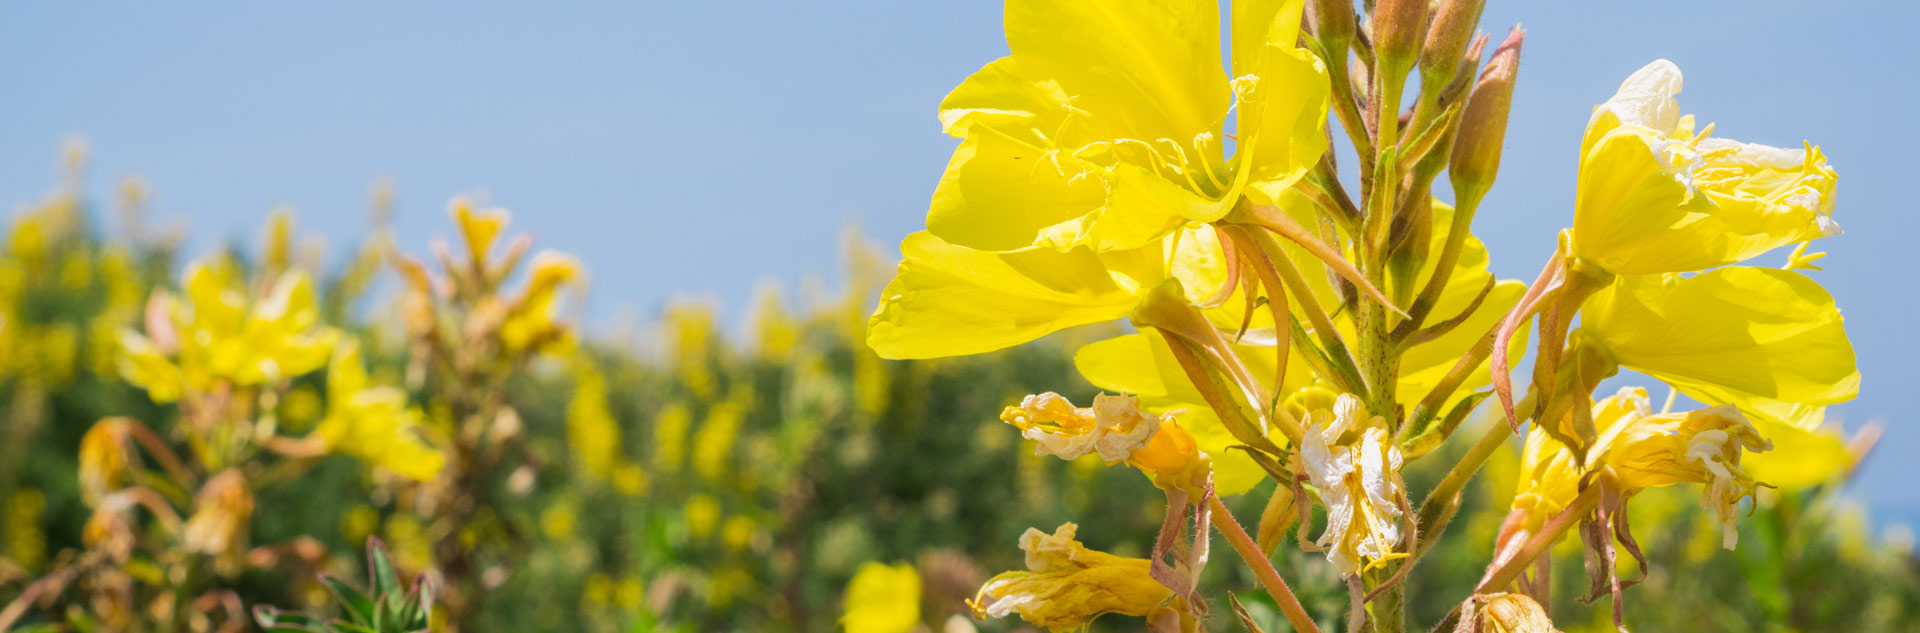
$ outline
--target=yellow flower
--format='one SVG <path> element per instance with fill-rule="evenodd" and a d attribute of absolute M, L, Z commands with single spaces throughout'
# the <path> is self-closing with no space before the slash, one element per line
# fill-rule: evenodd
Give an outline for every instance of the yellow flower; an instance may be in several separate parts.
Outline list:
<path fill-rule="evenodd" d="M 1605 460 L 1629 491 L 1689 482 L 1705 484 L 1702 493 L 1702 506 L 1714 512 L 1723 526 L 1723 546 L 1731 550 L 1738 540 L 1735 525 L 1737 505 L 1742 498 L 1751 496 L 1760 484 L 1740 468 L 1742 451 L 1758 453 L 1771 450 L 1771 445 L 1734 407 L 1723 405 L 1688 413 L 1640 416 L 1619 427 L 1619 434 Z"/>
<path fill-rule="evenodd" d="M 1001 419 L 1021 429 L 1023 437 L 1035 441 L 1037 455 L 1053 455 L 1069 461 L 1095 453 L 1108 465 L 1125 461 L 1150 476 L 1163 489 L 1183 489 L 1194 499 L 1202 498 L 1208 487 L 1212 473 L 1211 460 L 1188 431 L 1176 419 L 1177 412 L 1150 414 L 1140 408 L 1140 399 L 1131 396 L 1098 394 L 1090 408 L 1078 408 L 1059 394 L 1048 392 L 1025 397 L 1019 406 L 1009 406 L 1002 412 Z"/>
<path fill-rule="evenodd" d="M 1026 570 L 1000 573 L 984 584 L 970 604 L 978 617 L 1004 617 L 1017 612 L 1025 621 L 1057 633 L 1086 627 L 1091 619 L 1108 612 L 1143 617 L 1165 609 L 1173 593 L 1150 575 L 1150 560 L 1120 557 L 1089 549 L 1075 539 L 1077 525 L 1065 522 L 1052 535 L 1030 527 L 1020 538 L 1020 547 L 1025 553 Z"/>
<path fill-rule="evenodd" d="M 568 442 L 580 471 L 591 481 L 603 481 L 613 476 L 620 461 L 622 450 L 621 427 L 609 408 L 606 381 L 590 358 L 581 357 L 575 364 L 576 388 L 567 408 L 567 430 Z"/>
<path fill-rule="evenodd" d="M 1628 497 L 1641 490 L 1683 483 L 1703 483 L 1702 506 L 1716 514 L 1723 526 L 1723 546 L 1732 549 L 1737 539 L 1734 523 L 1738 503 L 1764 484 L 1743 465 L 1743 458 L 1764 457 L 1774 446 L 1767 434 L 1777 432 L 1790 439 L 1781 445 L 1781 462 L 1799 462 L 1796 466 L 1769 466 L 1793 479 L 1794 486 L 1824 482 L 1845 467 L 1844 450 L 1832 436 L 1818 436 L 1786 425 L 1750 421 L 1729 404 L 1683 413 L 1652 413 L 1644 388 L 1625 388 L 1593 405 L 1592 416 L 1599 438 L 1582 460 L 1586 469 L 1606 468 Z M 1523 459 L 1524 477 L 1511 507 L 1525 516 L 1525 528 L 1532 531 L 1572 502 L 1587 471 L 1574 458 L 1572 451 L 1543 432 L 1529 435 Z M 1830 455 L 1836 448 L 1842 455 L 1836 459 Z"/>
<path fill-rule="evenodd" d="M 459 227 L 471 262 L 482 267 L 489 265 L 489 254 L 496 239 L 510 221 L 510 214 L 504 208 L 490 208 L 475 211 L 473 199 L 462 196 L 454 199 L 450 205 L 450 212 Z"/>
<path fill-rule="evenodd" d="M 1831 216 L 1836 175 L 1817 148 L 1783 149 L 1710 137 L 1712 126 L 1696 131 L 1692 115 L 1681 116 L 1675 96 L 1681 89 L 1681 71 L 1670 62 L 1659 59 L 1630 76 L 1614 96 L 1595 110 L 1583 140 L 1573 232 L 1573 254 L 1617 275 L 1695 271 L 1743 261 L 1777 247 L 1840 233 Z"/>
<path fill-rule="evenodd" d="M 870 561 L 861 565 L 847 587 L 842 622 L 847 633 L 905 633 L 912 630 L 920 621 L 921 579 L 919 573 L 909 564 L 892 566 Z"/>
<path fill-rule="evenodd" d="M 1401 499 L 1405 490 L 1399 473 L 1402 463 L 1399 447 L 1390 439 L 1379 416 L 1368 418 L 1358 397 L 1340 393 L 1332 409 L 1311 410 L 1301 454 L 1304 469 L 1328 511 L 1328 527 L 1316 544 L 1328 547 L 1327 558 L 1345 575 L 1361 572 L 1364 558 L 1367 568 L 1408 555 L 1394 550 L 1400 540 Z"/>
<path fill-rule="evenodd" d="M 1581 327 L 1603 346 L 1614 363 L 1654 377 L 1709 405 L 1733 404 L 1750 417 L 1808 429 L 1820 426 L 1825 406 L 1850 400 L 1858 394 L 1859 379 L 1854 353 L 1833 298 L 1818 283 L 1797 272 L 1766 268 L 1726 267 L 1683 278 L 1676 275 L 1626 276 L 1587 300 L 1581 311 Z"/>
<path fill-rule="evenodd" d="M 358 342 L 348 339 L 335 352 L 328 371 L 328 412 L 316 427 L 315 434 L 326 442 L 329 450 L 354 457 L 370 465 L 384 468 L 418 481 L 426 481 L 436 476 L 444 463 L 444 455 L 416 435 L 418 413 L 408 408 L 406 394 L 399 389 L 391 387 L 371 387 L 361 360 Z"/>
<path fill-rule="evenodd" d="M 131 382 L 148 390 L 152 400 L 168 403 L 191 391 L 203 393 L 222 381 L 244 386 L 276 381 L 307 373 L 325 364 L 340 334 L 321 323 L 312 280 L 302 272 L 289 272 L 276 278 L 263 298 L 251 300 L 232 261 L 222 258 L 190 265 L 183 284 L 189 302 L 183 306 L 163 295 L 158 298 L 158 318 L 150 318 L 147 336 L 123 330 L 121 336 L 125 354 L 121 360 L 121 373 Z M 168 358 L 177 351 L 177 362 Z"/>
<path fill-rule="evenodd" d="M 683 516 L 689 539 L 694 542 L 704 542 L 714 529 L 721 513 L 719 503 L 712 496 L 704 494 L 695 494 L 688 498 L 683 510 Z"/>
<path fill-rule="evenodd" d="M 545 351 L 557 344 L 563 346 L 570 343 L 565 325 L 558 321 L 560 302 L 559 290 L 564 286 L 575 283 L 582 274 L 582 267 L 574 257 L 554 252 L 540 252 L 533 257 L 531 271 L 525 288 L 511 303 L 506 317 L 500 326 L 499 335 L 506 350 L 514 354 Z"/>
<path fill-rule="evenodd" d="M 1326 146 L 1323 130 L 1329 88 L 1322 62 L 1296 45 L 1302 1 L 1234 3 L 1231 77 L 1221 68 L 1218 3 L 1197 0 L 1084 3 L 1070 0 L 1023 0 L 1007 3 L 1004 23 L 1011 55 L 990 63 L 957 87 L 942 103 L 940 118 L 947 133 L 963 138 L 938 185 L 926 225 L 940 239 L 971 250 L 1006 251 L 1039 245 L 1063 251 L 1081 244 L 1098 251 L 1134 249 L 1153 242 L 1187 222 L 1211 222 L 1228 214 L 1244 194 L 1265 205 L 1316 163 Z M 1236 151 L 1231 159 L 1224 157 L 1223 127 L 1231 109 L 1237 120 Z"/>

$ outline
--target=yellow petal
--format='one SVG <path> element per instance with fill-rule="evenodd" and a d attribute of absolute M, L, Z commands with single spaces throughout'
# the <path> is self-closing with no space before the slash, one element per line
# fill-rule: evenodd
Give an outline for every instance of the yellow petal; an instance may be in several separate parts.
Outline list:
<path fill-rule="evenodd" d="M 1077 220 L 1099 209 L 1106 199 L 1105 177 L 1094 174 L 1099 168 L 1016 139 L 991 127 L 975 126 L 954 153 L 937 187 L 926 219 L 929 231 L 945 241 L 969 248 L 994 251 L 1014 250 L 1035 244 L 1050 227 Z M 1077 232 L 1077 227 L 1055 230 L 1050 233 Z M 1077 235 L 1066 235 L 1069 244 Z"/>
<path fill-rule="evenodd" d="M 1660 59 L 1632 75 L 1613 98 L 1596 108 L 1583 142 L 1576 198 L 1573 250 L 1577 256 L 1619 275 L 1696 271 L 1741 262 L 1778 247 L 1840 233 L 1831 218 L 1836 175 L 1817 148 L 1783 149 L 1710 137 L 1706 132 L 1697 132 L 1691 115 L 1681 116 L 1674 96 L 1681 88 L 1681 72 L 1669 62 Z"/>
<path fill-rule="evenodd" d="M 1312 168 L 1328 147 L 1324 130 L 1330 87 L 1323 62 L 1309 52 L 1296 46 L 1304 1 L 1296 0 L 1264 0 L 1233 3 L 1233 68 L 1236 84 L 1239 165 L 1249 180 L 1248 194 L 1259 204 L 1276 204 L 1286 189 Z"/>
<path fill-rule="evenodd" d="M 1856 397 L 1859 381 L 1853 350 L 1831 296 L 1819 284 L 1799 273 L 1775 269 L 1726 267 L 1688 277 L 1652 275 L 1624 277 L 1586 302 L 1581 323 L 1608 347 L 1619 365 L 1651 375 L 1708 404 L 1734 404 L 1750 417 L 1811 429 L 1819 424 L 1822 407 Z"/>
<path fill-rule="evenodd" d="M 1755 424 L 1762 436 L 1772 443 L 1774 450 L 1744 455 L 1742 465 L 1756 480 L 1784 490 L 1798 489 L 1830 482 L 1844 475 L 1854 465 L 1843 440 L 1835 433 L 1818 430 L 1808 430 L 1766 420 L 1756 420 Z"/>
<path fill-rule="evenodd" d="M 1096 255 L 1084 247 L 1062 252 L 1039 247 L 1007 252 L 989 252 L 955 246 L 925 232 L 910 235 L 902 242 L 903 260 L 894 279 L 883 292 L 880 306 L 868 322 L 868 344 L 885 358 L 926 358 L 981 353 L 1020 344 L 1064 328 L 1123 317 L 1129 313 L 1135 302 L 1132 290 L 1117 283 Z"/>
<path fill-rule="evenodd" d="M 1150 141 L 1163 138 L 1189 144 L 1196 135 L 1218 128 L 1228 110 L 1227 78 L 1221 64 L 1218 4 L 1209 0 L 1115 0 L 1100 2 L 1073 0 L 1018 0 L 1007 3 L 1004 24 L 1009 46 L 1022 74 L 1051 78 L 1070 99 L 1073 109 L 1085 113 L 1076 122 L 1090 128 L 1084 139 L 1058 139 L 1069 146 L 1090 141 L 1132 138 Z"/>

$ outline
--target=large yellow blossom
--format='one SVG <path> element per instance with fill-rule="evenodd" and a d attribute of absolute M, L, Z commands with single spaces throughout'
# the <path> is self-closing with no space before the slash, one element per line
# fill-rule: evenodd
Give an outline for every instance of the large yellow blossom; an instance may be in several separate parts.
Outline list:
<path fill-rule="evenodd" d="M 1657 60 L 1630 76 L 1612 98 L 1595 109 L 1583 138 L 1572 245 L 1574 255 L 1617 275 L 1697 271 L 1746 260 L 1774 248 L 1840 233 L 1831 216 L 1836 175 L 1817 148 L 1783 149 L 1710 137 L 1712 125 L 1697 130 L 1692 115 L 1682 116 L 1674 95 L 1681 91 L 1681 72 L 1670 61 Z"/>
<path fill-rule="evenodd" d="M 155 402 L 172 402 L 190 391 L 205 392 L 221 381 L 247 386 L 299 376 L 325 364 L 340 334 L 322 324 L 311 278 L 302 272 L 288 272 L 275 279 L 262 298 L 250 297 L 235 263 L 223 257 L 190 265 L 183 285 L 188 301 L 184 306 L 163 295 L 157 298 L 155 310 L 151 308 L 147 336 L 123 330 L 121 372 L 129 381 L 146 389 Z"/>
<path fill-rule="evenodd" d="M 328 412 L 315 431 L 331 451 L 352 456 L 374 466 L 382 467 L 418 481 L 433 479 L 444 464 L 444 456 L 416 435 L 417 413 L 407 408 L 406 393 L 394 387 L 371 387 L 356 342 L 347 341 L 335 353 L 328 369 Z"/>
<path fill-rule="evenodd" d="M 1150 575 L 1150 560 L 1120 557 L 1087 548 L 1075 539 L 1077 524 L 1065 522 L 1052 535 L 1030 527 L 1019 539 L 1028 571 L 1010 571 L 995 576 L 983 586 L 971 604 L 977 616 L 1003 617 L 1016 613 L 1031 624 L 1056 632 L 1085 628 L 1092 618 L 1108 613 L 1147 617 L 1165 611 L 1173 593 Z"/>
<path fill-rule="evenodd" d="M 1297 46 L 1302 0 L 1235 2 L 1232 10 L 1231 77 L 1221 66 L 1219 3 L 1208 0 L 1082 2 L 1074 0 L 1013 0 L 1006 4 L 1005 31 L 1012 55 L 992 62 L 960 84 L 942 103 L 940 116 L 946 133 L 963 138 L 938 186 L 928 215 L 927 228 L 941 240 L 972 249 L 1002 251 L 1040 245 L 1063 250 L 1082 244 L 1098 251 L 1138 249 L 1188 222 L 1210 222 L 1225 216 L 1245 196 L 1267 205 L 1317 161 L 1327 145 L 1323 131 L 1329 88 L 1322 62 Z M 1234 155 L 1227 159 L 1223 127 L 1231 111 L 1236 120 Z"/>
<path fill-rule="evenodd" d="M 1751 417 L 1806 429 L 1820 426 L 1825 406 L 1849 400 L 1858 394 L 1859 378 L 1853 350 L 1831 295 L 1803 273 L 1774 269 L 1726 267 L 1687 277 L 1672 275 L 1626 276 L 1587 300 L 1582 310 L 1582 328 L 1602 344 L 1613 362 L 1671 384 L 1686 394 L 1708 404 L 1732 404 Z"/>

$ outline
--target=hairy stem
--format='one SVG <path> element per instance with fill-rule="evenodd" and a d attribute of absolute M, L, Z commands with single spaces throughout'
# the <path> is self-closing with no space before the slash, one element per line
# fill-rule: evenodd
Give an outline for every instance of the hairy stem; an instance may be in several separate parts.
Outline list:
<path fill-rule="evenodd" d="M 1320 630 L 1263 552 L 1237 521 L 1217 496 L 1209 495 L 1208 500 L 1212 510 L 1211 521 L 1225 536 L 1234 549 L 1254 571 L 1258 580 L 1275 601 L 1295 630 L 1302 633 L 1320 633 Z"/>

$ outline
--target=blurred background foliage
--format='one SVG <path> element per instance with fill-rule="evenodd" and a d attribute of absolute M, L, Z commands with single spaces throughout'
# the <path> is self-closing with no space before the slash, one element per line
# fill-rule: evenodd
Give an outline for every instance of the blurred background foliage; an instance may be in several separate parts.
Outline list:
<path fill-rule="evenodd" d="M 1095 393 L 1072 369 L 1071 350 L 1114 331 L 1071 331 L 1019 348 L 985 356 L 910 362 L 882 361 L 863 345 L 863 325 L 890 264 L 870 243 L 849 232 L 838 293 L 817 282 L 789 294 L 767 285 L 743 320 L 698 301 L 672 301 L 653 324 L 571 336 L 504 375 L 497 387 L 515 438 L 465 484 L 474 506 L 449 515 L 445 484 L 418 483 L 340 455 L 293 459 L 295 476 L 253 478 L 254 511 L 241 527 L 241 568 L 217 570 L 216 557 L 142 549 L 104 571 L 199 611 L 172 587 L 334 617 L 315 572 L 363 579 L 367 539 L 384 540 L 404 577 L 426 576 L 447 599 L 474 603 L 458 622 L 437 609 L 436 628 L 482 631 L 832 631 L 843 627 L 848 583 L 865 563 L 910 564 L 921 590 L 881 599 L 915 602 L 904 621 L 930 631 L 1015 630 L 1018 621 L 975 622 L 965 602 L 991 573 L 1020 567 L 1019 533 L 1075 520 L 1087 545 L 1125 556 L 1144 556 L 1163 510 L 1161 496 L 1133 470 L 1037 457 L 997 414 L 1024 394 L 1052 389 L 1081 402 Z M 41 630 L 254 630 L 251 622 L 185 615 L 139 600 L 121 623 L 102 618 L 97 586 L 75 581 L 94 546 L 85 537 L 93 511 L 78 479 L 82 438 L 104 417 L 132 417 L 169 441 L 181 440 L 179 406 L 158 404 L 120 375 L 120 330 L 139 328 L 151 292 L 175 287 L 183 265 L 179 235 L 149 228 L 144 185 L 132 180 L 116 195 L 89 197 L 77 187 L 85 153 L 76 147 L 66 156 L 70 178 L 14 214 L 0 259 L 0 568 L 0 621 Z M 1741 526 L 1740 548 L 1722 551 L 1717 527 L 1683 490 L 1655 489 L 1637 498 L 1634 518 L 1652 569 L 1625 597 L 1651 605 L 1628 610 L 1628 627 L 1652 631 L 1920 631 L 1920 566 L 1904 529 L 1881 535 L 1836 484 L 1790 494 L 1765 494 Z M 404 251 L 383 228 L 387 196 L 376 194 L 368 212 L 375 228 L 352 252 L 327 254 L 300 236 L 287 215 L 266 223 L 263 244 L 238 239 L 223 250 L 246 269 L 299 268 L 319 279 L 322 319 L 359 341 L 376 383 L 408 385 L 408 400 L 426 412 L 428 436 L 450 405 L 446 385 L 419 378 L 420 349 L 409 345 L 406 299 L 390 263 Z M 1457 528 L 1411 579 L 1414 622 L 1434 622 L 1477 581 L 1516 481 L 1517 442 L 1470 491 Z M 1602 631 L 1611 627 L 1607 601 L 1584 605 L 1580 552 L 1572 539 L 1557 550 L 1553 614 L 1563 629 Z M 1323 558 L 1281 546 L 1278 563 L 1312 613 L 1344 614 L 1347 592 Z M 331 405 L 320 373 L 288 377 L 271 413 L 282 433 L 306 433 Z M 1264 594 L 1238 595 L 1267 631 L 1287 630 Z M 1253 587 L 1240 566 L 1214 565 L 1204 587 Z M 1269 485 L 1228 501 L 1240 516 L 1259 516 Z M 1438 479 L 1447 459 L 1431 459 L 1406 475 L 1420 486 Z M 1238 629 L 1222 599 L 1209 628 Z M 1095 629 L 1132 630 L 1138 622 L 1108 617 Z M 115 232 L 99 229 L 105 214 L 119 214 Z M 449 555 L 492 552 L 452 566 Z M 577 311 L 581 288 L 558 314 Z M 159 531 L 150 516 L 132 529 Z M 668 271 L 605 271 L 609 274 L 672 274 Z"/>

